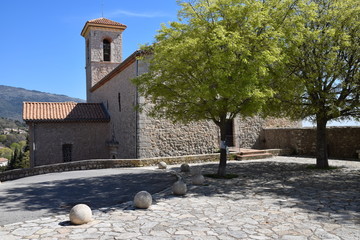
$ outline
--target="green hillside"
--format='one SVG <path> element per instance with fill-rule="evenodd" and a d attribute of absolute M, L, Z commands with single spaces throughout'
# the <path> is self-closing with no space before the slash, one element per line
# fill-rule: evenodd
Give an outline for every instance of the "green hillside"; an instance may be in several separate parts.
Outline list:
<path fill-rule="evenodd" d="M 22 105 L 24 101 L 45 102 L 66 102 L 70 101 L 77 102 L 84 102 L 84 100 L 70 97 L 64 95 L 60 95 L 47 93 L 31 90 L 26 90 L 26 89 L 0 85 L 0 117 L 5 118 L 17 120 L 22 121 Z"/>

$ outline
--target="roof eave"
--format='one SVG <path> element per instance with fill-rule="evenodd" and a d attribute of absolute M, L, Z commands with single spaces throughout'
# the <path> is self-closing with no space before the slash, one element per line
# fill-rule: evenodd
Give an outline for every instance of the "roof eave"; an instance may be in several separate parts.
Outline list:
<path fill-rule="evenodd" d="M 110 122 L 110 119 L 51 119 L 53 120 L 45 119 L 23 119 L 26 124 L 37 123 L 87 123 L 105 123 Z"/>
<path fill-rule="evenodd" d="M 98 27 L 102 28 L 117 29 L 123 31 L 128 27 L 125 25 L 111 25 L 98 23 L 94 23 L 87 21 L 81 32 L 81 36 L 86 37 L 88 33 L 89 28 L 92 27 Z"/>

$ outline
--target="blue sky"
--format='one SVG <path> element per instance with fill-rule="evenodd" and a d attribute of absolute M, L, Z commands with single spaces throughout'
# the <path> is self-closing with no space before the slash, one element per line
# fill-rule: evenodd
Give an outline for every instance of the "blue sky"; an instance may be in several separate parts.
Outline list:
<path fill-rule="evenodd" d="M 62 94 L 77 98 L 86 99 L 85 92 L 85 63 L 84 40 L 80 33 L 86 21 L 102 17 L 102 11 L 104 17 L 124 24 L 128 27 L 123 34 L 123 57 L 125 58 L 138 49 L 140 44 L 152 43 L 155 35 L 161 23 L 177 20 L 177 12 L 179 8 L 175 0 L 137 0 L 133 1 L 117 0 L 18 0 L 10 1 L 1 1 L 0 6 L 1 11 L 0 18 L 1 25 L 0 50 L 1 55 L 0 62 L 0 84 L 58 94 Z"/>
<path fill-rule="evenodd" d="M 17 0 L 7 1 L 3 0 L 0 4 L 0 19 L 1 25 L 0 46 L 0 85 L 5 85 L 58 94 L 62 94 L 77 98 L 86 99 L 85 82 L 85 42 L 80 33 L 86 21 L 103 17 L 128 25 L 123 34 L 123 57 L 125 58 L 139 48 L 140 44 L 152 43 L 155 35 L 161 24 L 177 20 L 177 12 L 179 8 L 175 0 L 136 0 L 132 1 L 120 0 Z M 339 123 L 335 122 L 329 125 L 360 125 L 360 123 L 351 122 Z M 310 122 L 304 122 L 304 126 L 311 126 Z"/>

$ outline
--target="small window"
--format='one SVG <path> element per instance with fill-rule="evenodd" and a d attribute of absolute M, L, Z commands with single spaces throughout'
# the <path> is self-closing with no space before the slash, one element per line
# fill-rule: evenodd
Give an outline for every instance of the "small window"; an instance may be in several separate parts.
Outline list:
<path fill-rule="evenodd" d="M 87 40 L 86 43 L 86 56 L 87 64 L 89 62 L 90 54 L 89 40 Z"/>
<path fill-rule="evenodd" d="M 63 162 L 71 162 L 72 160 L 72 144 L 63 144 L 62 146 L 63 158 Z"/>
<path fill-rule="evenodd" d="M 103 56 L 104 61 L 110 61 L 111 51 L 111 45 L 110 41 L 109 41 L 106 39 L 104 39 L 103 42 Z"/>
<path fill-rule="evenodd" d="M 122 94 L 118 93 L 118 100 L 119 112 L 121 112 L 121 95 Z"/>

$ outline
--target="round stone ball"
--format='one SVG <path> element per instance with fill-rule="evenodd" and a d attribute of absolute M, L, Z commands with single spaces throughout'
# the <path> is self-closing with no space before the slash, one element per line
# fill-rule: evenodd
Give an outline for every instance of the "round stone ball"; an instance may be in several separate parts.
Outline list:
<path fill-rule="evenodd" d="M 161 169 L 166 169 L 167 168 L 167 164 L 164 162 L 159 162 L 158 164 L 158 168 Z"/>
<path fill-rule="evenodd" d="M 191 168 L 191 171 L 193 176 L 197 175 L 201 175 L 202 169 L 198 167 L 195 167 Z"/>
<path fill-rule="evenodd" d="M 151 206 L 152 202 L 152 197 L 150 193 L 146 191 L 141 191 L 137 193 L 134 198 L 134 206 L 138 208 L 145 209 L 149 208 Z"/>
<path fill-rule="evenodd" d="M 172 189 L 174 195 L 185 195 L 187 191 L 187 187 L 185 183 L 182 181 L 178 181 L 173 184 Z"/>
<path fill-rule="evenodd" d="M 78 225 L 85 224 L 91 221 L 92 221 L 92 212 L 89 206 L 88 206 L 84 204 L 77 204 L 79 205 L 75 205 L 71 210 L 69 215 L 70 221 L 74 224 Z"/>
<path fill-rule="evenodd" d="M 192 178 L 192 183 L 195 185 L 203 185 L 205 181 L 205 179 L 203 175 L 199 174 L 198 175 L 194 175 Z"/>
<path fill-rule="evenodd" d="M 190 167 L 187 163 L 183 163 L 185 164 L 182 164 L 180 168 L 181 172 L 190 172 Z"/>

